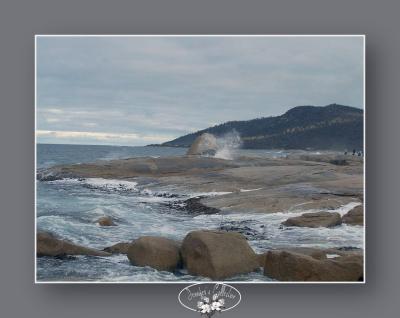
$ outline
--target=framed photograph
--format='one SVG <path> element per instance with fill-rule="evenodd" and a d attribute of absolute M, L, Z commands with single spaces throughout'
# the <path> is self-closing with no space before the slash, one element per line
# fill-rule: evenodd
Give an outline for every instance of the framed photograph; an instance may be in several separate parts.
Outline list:
<path fill-rule="evenodd" d="M 36 111 L 35 200 L 35 283 L 178 283 L 187 285 L 204 282 L 280 284 L 287 283 L 365 283 L 365 265 L 365 35 L 49 35 L 35 35 L 35 107 Z"/>

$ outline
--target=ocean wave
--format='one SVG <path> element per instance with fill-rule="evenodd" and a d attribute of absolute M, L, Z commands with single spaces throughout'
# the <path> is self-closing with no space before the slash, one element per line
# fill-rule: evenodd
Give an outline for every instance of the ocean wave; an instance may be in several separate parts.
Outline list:
<path fill-rule="evenodd" d="M 255 189 L 240 189 L 240 192 L 250 192 L 257 191 L 262 189 L 264 188 L 257 188 Z"/>
<path fill-rule="evenodd" d="M 124 192 L 129 191 L 137 191 L 137 182 L 133 181 L 119 180 L 115 179 L 93 178 L 67 178 L 59 180 L 48 181 L 49 184 L 68 185 L 80 185 L 88 188 L 95 189 L 110 191 Z"/>
<path fill-rule="evenodd" d="M 327 248 L 345 246 L 350 246 L 359 248 L 363 248 L 363 243 L 364 227 L 344 224 L 331 228 L 319 227 L 321 228 L 283 227 L 280 224 L 290 217 L 299 216 L 304 213 L 322 211 L 314 209 L 303 210 L 294 212 L 285 211 L 281 212 L 268 214 L 256 213 L 221 213 L 210 215 L 200 215 L 193 217 L 193 224 L 199 228 L 228 229 L 232 229 L 240 232 L 247 237 L 249 243 L 256 251 L 260 253 L 272 248 L 293 247 L 312 247 Z M 343 215 L 356 206 L 360 204 L 359 202 L 351 202 L 337 209 L 325 211 L 332 213 L 336 212 Z"/>
<path fill-rule="evenodd" d="M 345 224 L 332 228 L 310 228 L 282 227 L 281 223 L 290 217 L 298 216 L 306 212 L 315 212 L 321 210 L 307 209 L 307 204 L 296 206 L 292 209 L 271 214 L 255 213 L 223 213 L 193 216 L 182 213 L 176 213 L 161 203 L 168 201 L 184 202 L 186 198 L 219 196 L 233 193 L 219 191 L 176 194 L 178 190 L 168 186 L 156 188 L 157 184 L 151 186 L 134 181 L 93 178 L 84 179 L 67 179 L 45 182 L 41 191 L 46 191 L 47 199 L 39 202 L 37 223 L 38 229 L 52 232 L 62 238 L 84 246 L 101 249 L 119 242 L 126 242 L 146 235 L 167 237 L 181 242 L 189 231 L 204 229 L 229 229 L 242 231 L 255 251 L 261 253 L 270 249 L 288 247 L 316 247 L 325 248 L 347 246 L 363 248 L 364 227 L 360 226 L 350 226 Z M 203 278 L 191 276 L 184 272 L 174 273 L 162 272 L 149 268 L 141 268 L 130 265 L 126 255 L 105 258 L 79 257 L 74 260 L 67 260 L 56 266 L 52 266 L 51 260 L 38 259 L 38 277 L 47 280 L 55 279 L 61 280 L 65 279 L 111 281 L 153 281 L 202 280 Z M 101 227 L 95 221 L 104 214 L 116 220 L 116 227 Z M 327 212 L 337 212 L 343 215 L 361 203 L 352 202 L 334 210 L 327 210 Z M 268 279 L 260 273 L 254 273 L 235 278 L 234 280 L 261 280 Z M 54 187 L 55 191 L 49 191 L 48 184 L 59 185 Z M 241 192 L 256 191 L 260 189 L 241 189 Z M 57 215 L 48 215 L 53 212 Z"/>
<path fill-rule="evenodd" d="M 189 198 L 200 197 L 211 197 L 223 195 L 230 194 L 234 192 L 215 191 L 211 191 L 213 192 L 199 192 L 187 193 L 187 195 Z"/>
<path fill-rule="evenodd" d="M 68 281 L 86 281 L 117 282 L 130 282 L 183 281 L 212 281 L 208 278 L 199 276 L 192 276 L 185 270 L 181 270 L 174 273 L 166 271 L 159 271 L 153 268 L 147 266 L 141 267 L 131 265 L 126 255 L 114 255 L 107 257 L 75 256 L 68 260 L 61 260 L 49 257 L 42 257 L 37 259 L 37 277 L 39 281 L 61 281 L 68 277 Z M 234 281 L 246 281 L 250 279 L 253 281 L 266 281 L 271 279 L 263 275 L 262 271 L 255 272 L 236 276 L 228 279 Z"/>

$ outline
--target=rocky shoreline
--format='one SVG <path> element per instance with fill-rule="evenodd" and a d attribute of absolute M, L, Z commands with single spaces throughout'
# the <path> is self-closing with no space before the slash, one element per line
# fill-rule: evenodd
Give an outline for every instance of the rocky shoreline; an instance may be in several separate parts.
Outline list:
<path fill-rule="evenodd" d="M 267 276 L 273 279 L 281 281 L 363 281 L 363 254 L 361 250 L 355 249 L 341 249 L 291 248 L 280 250 L 272 250 L 262 254 L 256 254 L 249 245 L 245 237 L 239 233 L 213 230 L 200 230 L 189 232 L 182 242 L 161 237 L 143 236 L 131 242 L 119 243 L 101 250 L 84 247 L 56 238 L 53 234 L 40 232 L 37 235 L 37 257 L 45 256 L 63 258 L 76 255 L 84 255 L 96 257 L 108 257 L 114 254 L 125 254 L 133 266 L 148 266 L 158 270 L 174 272 L 184 269 L 191 275 L 205 277 L 215 280 L 222 280 L 237 275 L 261 270 Z"/>
<path fill-rule="evenodd" d="M 92 178 L 127 180 L 145 184 L 155 184 L 157 188 L 173 187 L 177 193 L 201 193 L 194 197 L 179 199 L 164 204 L 169 207 L 195 217 L 204 214 L 210 215 L 220 213 L 257 213 L 268 214 L 309 210 L 314 211 L 288 218 L 281 226 L 286 227 L 330 228 L 345 224 L 349 226 L 360 226 L 364 225 L 363 196 L 363 160 L 352 157 L 307 155 L 275 159 L 250 157 L 240 157 L 233 160 L 226 160 L 209 157 L 189 156 L 165 158 L 140 158 L 105 161 L 87 164 L 57 166 L 37 171 L 37 179 L 42 182 L 51 182 L 65 178 L 74 178 L 81 180 Z M 183 240 L 178 242 L 163 237 L 143 236 L 131 242 L 123 242 L 98 250 L 80 246 L 58 238 L 49 233 L 37 232 L 37 256 L 62 257 L 77 255 L 87 255 L 91 257 L 108 257 L 114 254 L 125 254 L 133 266 L 148 266 L 158 270 L 174 272 L 183 269 L 192 275 L 221 280 L 241 274 L 261 271 L 270 278 L 281 281 L 363 281 L 363 250 L 339 247 L 330 249 L 284 247 L 270 250 L 262 254 L 256 254 L 247 241 L 248 237 L 257 238 L 262 235 L 241 221 L 230 224 L 221 224 L 220 230 L 198 230 L 189 232 Z M 360 204 L 344 215 L 332 211 L 354 201 Z M 118 226 L 112 219 L 105 216 L 96 221 L 100 227 Z M 213 196 L 200 195 L 214 192 L 220 194 Z"/>

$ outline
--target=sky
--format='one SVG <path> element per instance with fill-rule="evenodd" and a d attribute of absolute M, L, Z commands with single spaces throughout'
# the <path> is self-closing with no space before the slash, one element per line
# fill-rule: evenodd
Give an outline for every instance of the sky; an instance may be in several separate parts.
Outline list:
<path fill-rule="evenodd" d="M 242 120 L 279 115 L 296 106 L 305 105 L 323 106 L 334 103 L 363 108 L 363 37 L 357 37 L 78 37 L 74 36 L 60 37 L 38 36 L 36 40 L 36 134 L 38 143 L 122 145 L 137 146 L 164 142 L 189 133 L 231 120 Z"/>

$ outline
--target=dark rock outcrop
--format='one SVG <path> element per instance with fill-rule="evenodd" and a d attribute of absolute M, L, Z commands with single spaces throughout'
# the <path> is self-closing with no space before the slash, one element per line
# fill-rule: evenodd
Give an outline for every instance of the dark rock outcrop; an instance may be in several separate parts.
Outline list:
<path fill-rule="evenodd" d="M 229 221 L 221 222 L 220 229 L 229 232 L 236 232 L 241 234 L 245 236 L 249 240 L 263 240 L 268 239 L 268 235 L 265 231 L 265 226 L 258 224 L 258 222 L 251 220 L 242 220 L 240 221 Z"/>
<path fill-rule="evenodd" d="M 215 280 L 219 280 L 241 274 L 251 272 L 259 268 L 259 259 L 248 243 L 244 236 L 238 233 L 218 231 L 199 230 L 190 232 L 185 238 L 182 244 L 181 251 L 184 265 L 190 274 L 209 277 Z"/>
<path fill-rule="evenodd" d="M 127 255 L 132 265 L 139 266 L 149 266 L 158 270 L 165 271 L 174 271 L 181 266 L 181 260 L 178 243 L 170 239 L 160 237 L 144 236 L 132 242 L 128 249 Z"/>
<path fill-rule="evenodd" d="M 335 212 L 336 213 L 324 212 L 317 212 L 313 213 L 305 213 L 300 216 L 287 219 L 287 220 L 281 223 L 286 226 L 309 227 L 313 228 L 320 227 L 333 227 L 341 224 L 342 220 L 340 214 Z"/>
<path fill-rule="evenodd" d="M 364 210 L 362 205 L 360 205 L 355 207 L 347 213 L 342 217 L 342 222 L 351 225 L 363 225 L 364 223 Z"/>
<path fill-rule="evenodd" d="M 58 239 L 52 234 L 44 232 L 37 232 L 37 248 L 36 252 L 38 257 L 45 256 L 62 257 L 68 255 L 80 255 L 103 256 L 110 256 L 111 254 L 107 252 L 85 247 L 81 246 L 62 240 Z"/>
<path fill-rule="evenodd" d="M 61 177 L 50 174 L 43 174 L 39 172 L 37 174 L 37 179 L 41 181 L 54 181 L 63 179 Z"/>
<path fill-rule="evenodd" d="M 194 216 L 205 214 L 215 214 L 220 212 L 220 210 L 216 208 L 210 207 L 206 205 L 204 205 L 201 201 L 203 197 L 193 197 L 195 198 L 190 198 L 186 200 L 181 200 L 170 202 L 166 204 L 169 208 L 187 213 Z"/>
<path fill-rule="evenodd" d="M 328 162 L 334 165 L 343 166 L 348 165 L 348 164 L 347 160 L 343 159 L 333 159 Z"/>
<path fill-rule="evenodd" d="M 357 254 L 336 257 L 332 259 L 321 259 L 313 257 L 309 255 L 286 251 L 269 251 L 265 256 L 264 271 L 264 275 L 282 281 L 358 281 L 363 280 L 363 260 L 362 255 L 355 255 Z"/>

